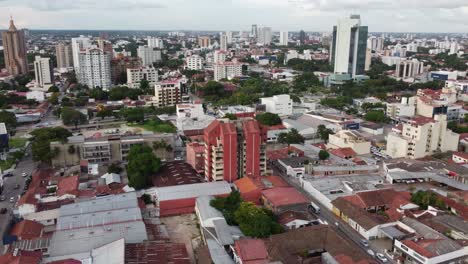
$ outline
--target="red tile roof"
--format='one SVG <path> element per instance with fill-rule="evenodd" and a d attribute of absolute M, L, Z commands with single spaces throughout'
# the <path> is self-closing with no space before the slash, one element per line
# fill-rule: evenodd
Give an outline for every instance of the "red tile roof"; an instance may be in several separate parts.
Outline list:
<path fill-rule="evenodd" d="M 236 253 L 242 261 L 242 263 L 247 264 L 258 264 L 269 263 L 268 257 L 268 253 L 267 249 L 263 240 L 259 239 L 242 239 L 236 240 L 234 246 Z"/>
<path fill-rule="evenodd" d="M 302 212 L 293 211 L 289 211 L 289 210 L 282 213 L 278 216 L 278 223 L 285 225 L 295 220 L 308 220 L 307 214 Z"/>
<path fill-rule="evenodd" d="M 234 182 L 235 187 L 236 186 L 240 193 L 246 193 L 258 190 L 263 189 L 263 188 L 262 184 L 258 181 L 256 181 L 253 179 L 249 177 L 244 177 L 240 179 L 235 181 Z"/>
<path fill-rule="evenodd" d="M 79 175 L 74 175 L 76 176 L 63 177 L 59 179 L 57 191 L 57 196 L 62 196 L 66 194 L 78 195 Z"/>
<path fill-rule="evenodd" d="M 0 256 L 0 263 L 3 264 L 38 264 L 41 262 L 41 258 L 40 257 L 32 256 L 14 256 L 11 254 L 8 254 Z"/>
<path fill-rule="evenodd" d="M 67 259 L 63 260 L 55 261 L 53 262 L 49 262 L 49 264 L 82 264 L 82 262 L 74 259 Z"/>
<path fill-rule="evenodd" d="M 190 258 L 188 255 L 187 250 L 184 244 L 171 243 L 166 240 L 159 240 L 155 241 L 150 241 L 142 243 L 134 244 L 125 244 L 125 263 L 129 263 L 164 264 L 190 264 L 191 262 Z"/>
<path fill-rule="evenodd" d="M 42 235 L 43 225 L 37 222 L 29 220 L 22 220 L 22 221 L 14 225 L 10 233 L 10 234 L 18 237 L 18 239 L 23 240 L 29 240 L 33 239 L 38 238 Z"/>
<path fill-rule="evenodd" d="M 454 151 L 453 156 L 456 156 L 466 160 L 468 160 L 468 153 L 462 152 L 455 152 Z"/>
<path fill-rule="evenodd" d="M 347 148 L 330 149 L 329 152 L 339 157 L 344 158 L 353 157 L 357 156 L 357 154 L 352 148 L 346 147 Z"/>
<path fill-rule="evenodd" d="M 279 207 L 284 206 L 300 204 L 304 203 L 308 203 L 308 200 L 298 191 L 292 187 L 280 187 L 278 188 L 274 188 L 265 190 L 261 193 L 265 198 L 267 200 L 275 207 Z"/>

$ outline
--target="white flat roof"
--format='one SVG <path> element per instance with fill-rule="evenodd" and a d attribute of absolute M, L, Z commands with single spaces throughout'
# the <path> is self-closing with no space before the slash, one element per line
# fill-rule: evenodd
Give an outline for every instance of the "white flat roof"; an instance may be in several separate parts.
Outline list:
<path fill-rule="evenodd" d="M 218 182 L 213 182 L 190 184 L 180 185 L 167 187 L 153 188 L 146 191 L 148 193 L 155 194 L 160 202 L 161 201 L 173 200 L 190 198 L 194 198 L 202 196 L 217 195 L 227 194 L 231 192 L 231 188 L 229 184 L 225 181 L 220 181 Z"/>

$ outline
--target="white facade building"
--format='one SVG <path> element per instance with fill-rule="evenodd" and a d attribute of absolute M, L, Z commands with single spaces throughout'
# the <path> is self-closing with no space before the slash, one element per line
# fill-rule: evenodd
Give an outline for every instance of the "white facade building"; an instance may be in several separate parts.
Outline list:
<path fill-rule="evenodd" d="M 214 63 L 218 63 L 226 61 L 226 51 L 220 50 L 216 50 L 214 53 L 213 57 L 213 61 Z"/>
<path fill-rule="evenodd" d="M 401 99 L 401 103 L 389 103 L 387 104 L 386 115 L 390 118 L 394 120 L 398 120 L 403 117 L 412 117 L 415 115 L 416 97 L 412 96 L 414 97 L 404 97 Z"/>
<path fill-rule="evenodd" d="M 155 94 L 154 101 L 157 107 L 173 106 L 182 102 L 182 93 L 181 89 L 182 81 L 181 79 L 175 79 L 173 80 L 166 80 L 156 83 L 155 88 Z"/>
<path fill-rule="evenodd" d="M 147 67 L 131 68 L 127 69 L 127 83 L 128 87 L 133 88 L 138 88 L 142 80 L 146 80 L 148 81 L 150 86 L 153 86 L 157 83 L 158 79 L 158 70 L 155 68 L 151 66 L 145 66 Z"/>
<path fill-rule="evenodd" d="M 228 47 L 228 39 L 227 35 L 223 34 L 221 34 L 220 37 L 220 49 L 224 51 L 227 51 Z"/>
<path fill-rule="evenodd" d="M 402 125 L 401 131 L 389 133 L 387 137 L 387 146 L 386 150 L 387 154 L 393 158 L 405 158 L 416 159 L 431 155 L 436 152 L 456 151 L 458 146 L 459 139 L 459 135 L 447 129 L 447 117 L 444 115 L 436 115 L 434 119 L 425 117 L 416 117 L 407 122 Z"/>
<path fill-rule="evenodd" d="M 288 44 L 288 31 L 281 31 L 280 34 L 280 38 L 279 45 L 283 46 L 287 46 Z"/>
<path fill-rule="evenodd" d="M 272 31 L 271 27 L 263 27 L 258 29 L 258 38 L 257 42 L 260 44 L 267 45 L 271 44 L 272 38 Z"/>
<path fill-rule="evenodd" d="M 82 36 L 81 36 L 77 38 L 72 38 L 71 41 L 73 57 L 73 65 L 75 69 L 75 71 L 79 70 L 80 66 L 79 61 L 79 56 L 81 49 L 86 49 L 91 47 L 91 41 L 89 38 Z"/>
<path fill-rule="evenodd" d="M 137 52 L 138 56 L 142 61 L 142 66 L 149 66 L 154 65 L 152 64 L 161 60 L 161 51 L 155 48 L 147 46 L 139 46 Z"/>
<path fill-rule="evenodd" d="M 153 37 L 147 37 L 147 46 L 150 47 L 155 48 L 162 49 L 164 48 L 164 44 L 162 39 Z"/>
<path fill-rule="evenodd" d="M 197 55 L 193 55 L 186 58 L 186 68 L 192 70 L 203 70 L 203 59 L 201 56 Z"/>
<path fill-rule="evenodd" d="M 53 79 L 53 74 L 52 69 L 50 63 L 50 58 L 41 58 L 40 56 L 36 56 L 35 58 L 34 65 L 35 78 L 36 84 L 40 87 L 44 87 L 48 85 L 52 85 Z"/>
<path fill-rule="evenodd" d="M 111 86 L 111 72 L 110 68 L 111 54 L 107 53 L 100 49 L 96 48 L 81 50 L 79 54 L 79 65 L 78 78 L 80 82 L 89 86 L 90 87 L 100 87 L 105 90 L 108 90 Z"/>
<path fill-rule="evenodd" d="M 272 97 L 261 98 L 261 104 L 265 105 L 266 107 L 266 112 L 277 114 L 281 116 L 287 116 L 292 115 L 292 108 L 293 102 L 288 94 L 284 94 L 282 95 L 276 95 Z"/>
<path fill-rule="evenodd" d="M 238 76 L 242 76 L 242 66 L 243 64 L 236 61 L 232 61 L 228 62 L 224 62 L 216 63 L 214 65 L 214 81 L 218 81 L 222 79 L 226 79 L 233 78 Z"/>

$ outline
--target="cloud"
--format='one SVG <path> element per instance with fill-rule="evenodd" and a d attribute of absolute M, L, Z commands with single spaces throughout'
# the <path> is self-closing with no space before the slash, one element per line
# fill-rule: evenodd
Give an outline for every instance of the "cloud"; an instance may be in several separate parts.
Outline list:
<path fill-rule="evenodd" d="M 325 10 L 343 10 L 347 9 L 368 10 L 397 10 L 400 12 L 409 9 L 456 9 L 468 7 L 468 0 L 453 0 L 449 1 L 443 0 L 390 0 L 392 1 L 384 0 L 288 0 L 289 3 L 297 8 Z"/>
<path fill-rule="evenodd" d="M 0 0 L 0 5 L 9 6 L 22 6 L 41 11 L 65 11 L 88 10 L 97 10 L 95 9 L 112 10 L 149 9 L 165 8 L 165 5 L 156 0 L 82 0 L 12 0 Z"/>

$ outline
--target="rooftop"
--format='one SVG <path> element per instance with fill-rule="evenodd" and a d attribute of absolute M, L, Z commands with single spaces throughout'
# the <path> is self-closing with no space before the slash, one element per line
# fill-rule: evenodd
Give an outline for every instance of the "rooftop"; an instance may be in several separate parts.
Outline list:
<path fill-rule="evenodd" d="M 309 203 L 305 196 L 298 191 L 292 187 L 280 187 L 278 188 L 268 189 L 263 191 L 262 194 L 273 206 L 277 207 L 307 203 Z"/>
<path fill-rule="evenodd" d="M 204 179 L 198 175 L 196 171 L 190 165 L 184 161 L 170 161 L 163 164 L 157 174 L 153 178 L 153 185 L 159 187 L 163 187 L 188 184 L 200 183 L 204 181 Z M 204 145 L 199 147 L 204 150 Z"/>
<path fill-rule="evenodd" d="M 165 187 L 157 187 L 146 190 L 146 193 L 152 194 L 156 195 L 159 201 L 175 200 L 179 199 L 194 198 L 201 196 L 208 195 L 218 195 L 229 194 L 231 191 L 230 185 L 224 181 L 220 181 L 216 182 L 212 182 L 180 185 Z"/>

